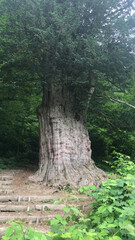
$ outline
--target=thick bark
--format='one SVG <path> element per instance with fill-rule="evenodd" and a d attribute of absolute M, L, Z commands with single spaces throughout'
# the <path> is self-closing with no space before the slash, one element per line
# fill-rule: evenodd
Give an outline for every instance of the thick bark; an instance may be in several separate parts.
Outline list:
<path fill-rule="evenodd" d="M 88 133 L 86 126 L 84 113 L 77 114 L 73 111 L 72 102 L 72 98 L 68 91 L 57 91 L 54 89 L 50 89 L 52 90 L 45 95 L 44 96 L 42 105 L 38 108 L 38 112 L 40 131 L 40 156 L 39 169 L 35 176 L 33 180 L 38 181 L 45 181 L 46 184 L 55 186 L 66 185 L 68 184 L 77 187 L 91 185 L 100 185 L 101 182 L 106 176 L 104 172 L 96 167 L 91 157 L 91 148 Z"/>

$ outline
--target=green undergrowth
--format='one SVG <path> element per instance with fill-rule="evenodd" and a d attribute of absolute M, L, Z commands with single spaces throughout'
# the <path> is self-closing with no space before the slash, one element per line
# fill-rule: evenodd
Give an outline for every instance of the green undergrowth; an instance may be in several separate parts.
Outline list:
<path fill-rule="evenodd" d="M 93 202 L 90 205 L 90 209 L 86 215 L 81 211 L 73 206 L 68 206 L 64 208 L 64 216 L 56 215 L 54 219 L 50 221 L 51 227 L 51 231 L 45 235 L 40 233 L 35 232 L 34 228 L 26 228 L 21 222 L 16 222 L 10 223 L 11 225 L 6 231 L 4 236 L 1 238 L 4 240 L 16 240 L 14 239 L 22 240 L 29 240 L 27 239 L 36 240 L 65 240 L 131 240 L 135 240 L 135 164 L 131 161 L 129 157 L 124 155 L 115 153 L 116 159 L 111 167 L 114 169 L 116 174 L 111 174 L 109 180 L 102 182 L 101 188 L 96 188 L 95 186 L 83 187 L 78 190 L 78 193 L 86 193 L 89 199 L 93 198 Z"/>
<path fill-rule="evenodd" d="M 10 158 L 0 157 L 0 171 L 2 171 L 4 169 L 17 169 L 24 168 L 28 168 L 32 169 L 31 168 L 36 171 L 38 167 L 38 165 L 33 163 L 31 160 L 31 162 L 27 159 L 23 159 L 19 158 L 11 157 Z"/>
<path fill-rule="evenodd" d="M 31 161 L 31 163 L 27 160 L 23 160 L 17 159 L 10 157 L 12 158 L 1 158 L 0 156 L 0 173 L 2 170 L 9 169 L 28 169 L 28 170 L 30 169 L 34 171 L 37 171 L 38 169 L 38 165 L 34 164 Z M 31 183 L 27 183 L 25 184 L 29 184 Z"/>

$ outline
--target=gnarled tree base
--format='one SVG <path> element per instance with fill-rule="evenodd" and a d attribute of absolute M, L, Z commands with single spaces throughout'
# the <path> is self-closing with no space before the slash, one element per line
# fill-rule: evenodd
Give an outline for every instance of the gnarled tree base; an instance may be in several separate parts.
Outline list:
<path fill-rule="evenodd" d="M 78 170 L 73 170 L 70 172 L 67 171 L 67 176 L 64 176 L 62 172 L 58 177 L 58 172 L 57 171 L 56 176 L 54 173 L 49 175 L 47 180 L 44 180 L 43 175 L 43 171 L 40 175 L 39 172 L 38 170 L 35 175 L 29 177 L 29 180 L 33 182 L 44 182 L 44 185 L 58 187 L 65 186 L 69 185 L 74 187 L 75 188 L 79 188 L 83 186 L 87 186 L 94 185 L 98 187 L 101 185 L 102 181 L 106 180 L 107 178 L 107 176 L 105 172 L 98 168 L 93 164 L 93 166 L 92 167 L 84 166 L 81 167 L 80 171 Z M 72 171 L 72 175 L 71 173 Z"/>
<path fill-rule="evenodd" d="M 70 185 L 77 188 L 83 186 L 94 185 L 99 186 L 106 177 L 106 175 L 103 171 L 96 167 L 91 157 L 91 149 L 89 137 L 88 132 L 82 119 L 76 119 L 73 113 L 67 108 L 63 107 L 63 105 L 56 102 L 56 103 L 51 105 L 50 107 L 43 105 L 39 107 L 38 111 L 39 115 L 40 133 L 40 159 L 39 168 L 38 172 L 34 176 L 29 179 L 32 181 L 43 181 L 49 186 L 55 186 Z"/>

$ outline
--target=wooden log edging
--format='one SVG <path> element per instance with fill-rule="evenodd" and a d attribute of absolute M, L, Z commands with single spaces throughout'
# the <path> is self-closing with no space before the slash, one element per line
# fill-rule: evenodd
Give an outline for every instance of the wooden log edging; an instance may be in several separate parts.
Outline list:
<path fill-rule="evenodd" d="M 0 181 L 2 181 L 13 180 L 13 176 L 3 175 L 0 176 Z"/>
<path fill-rule="evenodd" d="M 64 209 L 65 205 L 61 204 L 63 205 L 47 204 L 42 205 L 44 204 L 40 205 L 30 205 L 32 206 L 28 205 L 30 206 L 20 205 L 0 205 L 0 212 L 19 212 L 24 211 L 28 212 L 33 210 L 44 211 L 62 211 Z"/>
<path fill-rule="evenodd" d="M 6 181 L 0 181 L 0 186 L 3 185 L 11 185 L 12 183 L 12 181 L 10 179 L 9 181 L 5 180 Z"/>
<path fill-rule="evenodd" d="M 45 222 L 54 218 L 55 217 L 52 213 L 52 215 L 40 216 L 36 215 L 38 216 L 34 215 L 36 216 L 16 216 L 18 215 L 10 216 L 1 216 L 0 219 L 0 223 L 6 223 L 10 221 L 16 221 L 14 220 L 24 221 L 26 223 L 36 223 L 37 225 L 42 222 Z"/>
<path fill-rule="evenodd" d="M 42 202 L 47 203 L 49 202 L 58 200 L 60 198 L 53 196 L 0 196 L 0 202 L 11 202 L 9 201 L 20 202 L 24 201 L 27 202 Z M 88 199 L 87 197 L 78 197 L 78 200 L 83 200 L 81 201 Z M 69 197 L 68 200 L 76 200 L 72 197 Z M 68 198 L 63 197 L 65 198 L 62 198 L 62 200 L 66 200 Z"/>
<path fill-rule="evenodd" d="M 0 196 L 0 202 L 8 202 L 12 201 L 19 202 L 24 201 L 29 202 L 33 201 L 37 202 L 48 201 L 54 201 L 58 199 L 57 197 L 51 196 Z"/>
<path fill-rule="evenodd" d="M 4 189 L 0 190 L 0 195 L 5 194 L 10 194 L 15 192 L 12 190 L 2 188 Z"/>

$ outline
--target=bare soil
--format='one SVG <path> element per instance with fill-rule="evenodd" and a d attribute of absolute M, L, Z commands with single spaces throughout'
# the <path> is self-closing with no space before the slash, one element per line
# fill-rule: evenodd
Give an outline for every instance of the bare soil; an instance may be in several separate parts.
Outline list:
<path fill-rule="evenodd" d="M 3 170 L 0 174 L 0 175 L 7 176 L 13 176 L 13 180 L 11 180 L 11 184 L 8 187 L 8 189 L 13 190 L 13 193 L 9 195 L 4 195 L 7 196 L 18 196 L 18 199 L 22 199 L 20 198 L 26 196 L 32 197 L 33 196 L 38 198 L 41 196 L 52 196 L 57 199 L 61 198 L 64 199 L 60 204 L 70 205 L 79 206 L 82 211 L 87 211 L 89 207 L 90 199 L 86 198 L 86 196 L 84 195 L 77 195 L 78 199 L 79 197 L 83 198 L 78 201 L 78 202 L 71 197 L 72 199 L 69 198 L 69 193 L 65 191 L 61 191 L 58 189 L 52 187 L 48 187 L 43 184 L 45 183 L 33 183 L 29 181 L 29 176 L 33 175 L 34 171 L 33 170 L 23 169 L 16 170 L 12 169 L 13 170 Z M 33 216 L 42 217 L 46 216 L 48 217 L 56 214 L 60 214 L 63 215 L 63 211 L 37 211 L 33 210 L 28 213 L 27 211 L 20 212 L 14 213 L 15 212 L 11 212 L 3 213 L 5 212 L 0 212 L 0 218 L 8 216 L 12 219 L 17 214 L 18 218 L 20 217 Z M 41 222 L 37 224 L 33 224 L 30 220 L 26 225 L 27 227 L 31 226 L 35 228 L 35 230 L 46 233 L 51 229 L 47 220 L 45 222 Z M 31 200 L 26 202 L 24 201 L 14 202 L 10 201 L 6 203 L 2 203 L 7 206 L 12 205 L 12 206 L 17 205 L 19 205 L 24 206 L 22 205 L 30 206 L 34 204 L 39 204 L 39 202 L 36 202 L 36 198 L 33 202 Z M 4 229 L 7 225 L 3 224 L 0 224 L 0 229 Z M 52 202 L 49 203 L 52 204 Z"/>

